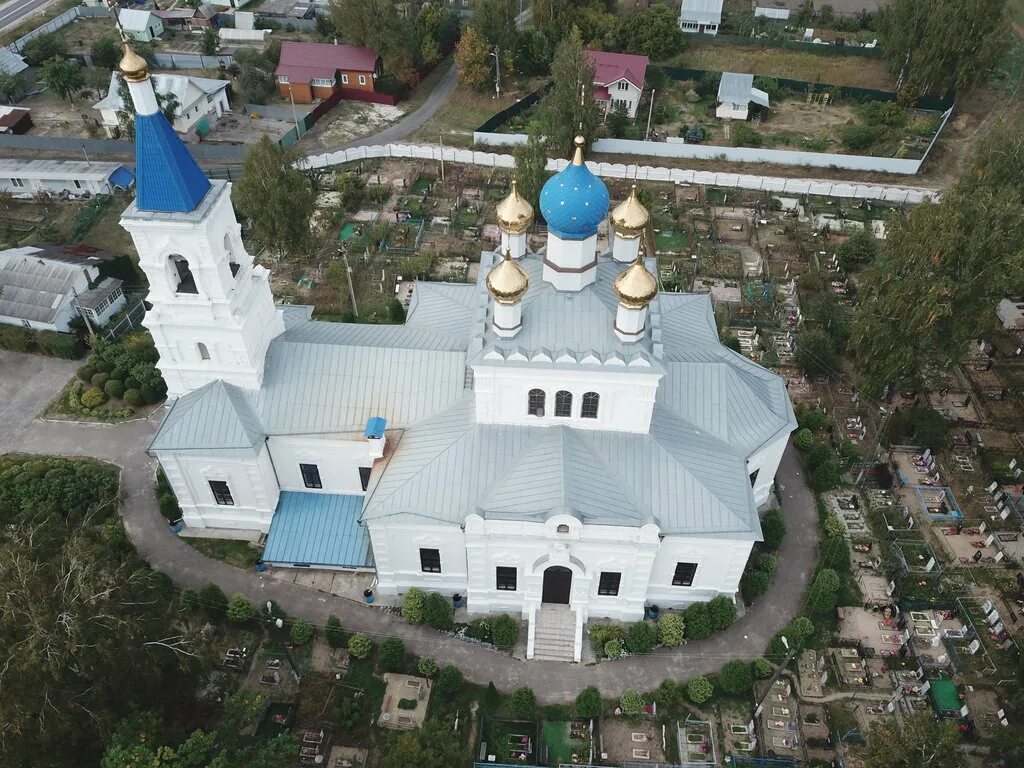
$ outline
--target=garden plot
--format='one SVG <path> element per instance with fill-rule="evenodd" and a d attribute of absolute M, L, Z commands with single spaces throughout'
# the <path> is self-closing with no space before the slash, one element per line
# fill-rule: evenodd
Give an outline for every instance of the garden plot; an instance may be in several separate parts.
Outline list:
<path fill-rule="evenodd" d="M 741 257 L 737 249 L 720 247 L 700 248 L 698 263 L 698 274 L 704 276 L 731 279 L 736 280 L 740 279 L 743 273 Z"/>

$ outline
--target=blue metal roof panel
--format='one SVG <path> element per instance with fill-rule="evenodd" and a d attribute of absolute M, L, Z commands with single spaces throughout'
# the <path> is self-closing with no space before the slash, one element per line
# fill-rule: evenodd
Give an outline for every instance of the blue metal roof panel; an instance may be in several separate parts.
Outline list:
<path fill-rule="evenodd" d="M 127 190 L 131 188 L 135 181 L 135 175 L 127 168 L 122 166 L 113 171 L 109 178 L 111 184 L 122 189 Z"/>
<path fill-rule="evenodd" d="M 370 418 L 367 422 L 364 434 L 365 437 L 378 439 L 383 438 L 387 424 L 387 420 L 379 416 L 375 416 Z"/>
<path fill-rule="evenodd" d="M 364 497 L 355 495 L 320 494 L 286 491 L 281 493 L 277 509 L 273 518 L 262 558 L 265 562 L 292 565 L 351 567 L 363 567 L 369 565 L 369 537 L 358 521 Z"/>
<path fill-rule="evenodd" d="M 163 114 L 158 112 L 152 115 L 136 115 L 135 126 L 137 188 L 136 193 L 136 205 L 140 211 L 189 212 L 196 209 L 211 185 Z"/>

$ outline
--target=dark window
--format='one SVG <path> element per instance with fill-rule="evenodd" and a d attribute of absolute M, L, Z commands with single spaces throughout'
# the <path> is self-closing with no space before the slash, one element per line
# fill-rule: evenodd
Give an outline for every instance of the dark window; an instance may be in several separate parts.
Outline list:
<path fill-rule="evenodd" d="M 207 346 L 201 342 L 197 345 L 201 360 L 210 360 L 211 356 Z"/>
<path fill-rule="evenodd" d="M 544 390 L 538 389 L 531 389 L 528 394 L 528 411 L 529 415 L 540 416 L 544 416 L 545 400 L 545 394 Z"/>
<path fill-rule="evenodd" d="M 240 269 L 240 264 L 233 262 L 229 262 L 229 267 L 233 278 L 237 275 Z"/>
<path fill-rule="evenodd" d="M 563 390 L 556 393 L 555 412 L 555 417 L 570 417 L 572 410 L 572 393 Z"/>
<path fill-rule="evenodd" d="M 421 571 L 425 572 L 436 573 L 441 573 L 441 564 L 439 550 L 435 549 L 430 549 L 420 548 Z"/>
<path fill-rule="evenodd" d="M 755 484 L 759 473 L 759 468 L 749 475 L 749 479 L 752 488 Z"/>
<path fill-rule="evenodd" d="M 218 505 L 234 505 L 234 501 L 228 484 L 224 481 L 216 481 L 210 480 L 209 484 L 215 500 Z"/>
<path fill-rule="evenodd" d="M 299 466 L 304 485 L 308 488 L 318 489 L 322 489 L 322 484 L 318 466 L 314 464 L 304 464 L 300 463 Z"/>
<path fill-rule="evenodd" d="M 561 534 L 564 533 L 566 534 L 570 532 L 570 527 L 566 524 L 561 524 L 557 526 L 556 532 Z"/>
<path fill-rule="evenodd" d="M 498 566 L 496 569 L 496 586 L 497 590 L 506 591 L 517 591 L 517 568 L 513 567 L 508 567 Z"/>
<path fill-rule="evenodd" d="M 601 572 L 599 582 L 599 586 L 598 591 L 599 595 L 616 596 L 618 595 L 621 578 L 621 573 L 613 572 Z"/>
<path fill-rule="evenodd" d="M 696 563 L 689 563 L 681 562 L 677 563 L 672 582 L 673 586 L 691 586 L 698 566 Z"/>
<path fill-rule="evenodd" d="M 365 491 L 367 490 L 370 479 L 371 471 L 371 467 L 359 467 L 359 471 L 362 490 Z"/>
<path fill-rule="evenodd" d="M 175 255 L 170 257 L 174 265 L 178 280 L 175 292 L 179 293 L 198 294 L 198 289 L 194 277 L 191 272 L 187 260 L 181 256 Z"/>
<path fill-rule="evenodd" d="M 581 418 L 597 418 L 599 405 L 599 395 L 594 392 L 588 392 L 583 395 L 582 401 L 581 414 Z"/>

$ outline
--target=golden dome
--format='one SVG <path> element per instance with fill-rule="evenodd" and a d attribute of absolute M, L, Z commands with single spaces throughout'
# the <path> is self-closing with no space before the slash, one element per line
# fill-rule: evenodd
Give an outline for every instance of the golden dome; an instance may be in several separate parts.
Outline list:
<path fill-rule="evenodd" d="M 138 83 L 148 79 L 149 75 L 147 62 L 140 56 L 136 53 L 128 42 L 124 40 L 124 54 L 119 64 L 119 69 L 126 81 L 130 83 Z"/>
<path fill-rule="evenodd" d="M 634 263 L 616 277 L 613 283 L 613 289 L 617 296 L 620 304 L 629 309 L 643 309 L 658 294 L 658 283 L 655 277 L 645 268 L 642 254 L 637 257 Z"/>
<path fill-rule="evenodd" d="M 527 291 L 529 284 L 528 275 L 518 263 L 511 258 L 510 250 L 506 247 L 503 258 L 489 272 L 486 279 L 486 284 L 489 291 L 498 303 L 508 305 L 517 303 Z"/>
<path fill-rule="evenodd" d="M 633 184 L 629 196 L 612 211 L 611 218 L 611 224 L 617 236 L 627 239 L 635 239 L 646 229 L 650 220 L 649 212 L 638 199 L 636 192 L 637 186 Z"/>
<path fill-rule="evenodd" d="M 581 135 L 577 135 L 574 140 L 575 149 L 572 164 L 576 166 L 580 166 L 584 165 L 583 147 L 585 144 L 585 138 Z"/>
<path fill-rule="evenodd" d="M 533 222 L 534 214 L 532 207 L 518 192 L 516 183 L 513 179 L 510 193 L 496 206 L 496 212 L 499 225 L 502 230 L 511 235 L 520 235 L 527 231 Z"/>

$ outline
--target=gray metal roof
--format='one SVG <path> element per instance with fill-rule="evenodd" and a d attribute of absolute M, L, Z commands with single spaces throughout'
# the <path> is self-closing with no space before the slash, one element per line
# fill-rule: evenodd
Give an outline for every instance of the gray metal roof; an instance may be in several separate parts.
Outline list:
<path fill-rule="evenodd" d="M 57 160 L 41 160 L 6 158 L 0 158 L 0 178 L 18 178 L 27 179 L 60 180 L 105 181 L 117 170 L 123 167 L 122 163 L 110 162 L 96 162 Z"/>
<path fill-rule="evenodd" d="M 0 315 L 42 323 L 52 323 L 65 302 L 73 293 L 74 286 L 78 284 L 84 289 L 89 279 L 83 271 L 85 264 L 75 265 L 38 256 L 39 249 L 29 246 L 0 251 Z"/>
<path fill-rule="evenodd" d="M 108 277 L 103 279 L 96 287 L 83 292 L 78 295 L 76 299 L 79 306 L 85 309 L 93 309 L 109 297 L 115 290 L 120 288 L 123 284 L 122 280 Z"/>
<path fill-rule="evenodd" d="M 217 380 L 186 394 L 175 401 L 150 446 L 150 450 L 182 451 L 200 449 L 234 449 L 242 455 L 251 455 L 257 452 L 256 446 L 264 439 L 263 427 L 244 390 L 230 384 Z"/>
<path fill-rule="evenodd" d="M 747 104 L 751 99 L 751 92 L 753 88 L 753 74 L 727 72 L 722 74 L 717 95 L 717 101 L 741 105 Z"/>
<path fill-rule="evenodd" d="M 0 72 L 11 75 L 16 75 L 27 69 L 28 66 L 23 57 L 6 47 L 0 47 Z"/>
<path fill-rule="evenodd" d="M 704 24 L 720 24 L 724 0 L 683 0 L 679 19 L 682 21 Z"/>

